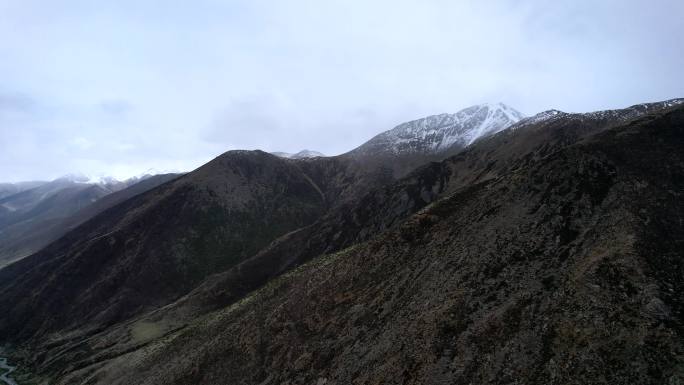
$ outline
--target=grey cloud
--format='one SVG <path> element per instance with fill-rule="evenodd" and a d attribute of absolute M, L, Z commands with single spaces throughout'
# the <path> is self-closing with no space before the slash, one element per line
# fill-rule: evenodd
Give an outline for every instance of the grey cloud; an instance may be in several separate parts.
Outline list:
<path fill-rule="evenodd" d="M 125 100 L 114 99 L 112 100 L 104 100 L 99 103 L 99 108 L 106 114 L 113 117 L 118 118 L 122 118 L 133 111 L 134 109 L 133 105 L 129 102 Z"/>
<path fill-rule="evenodd" d="M 274 133 L 280 134 L 290 126 L 294 126 L 296 122 L 292 121 L 293 117 L 281 114 L 284 108 L 276 99 L 267 95 L 251 96 L 235 100 L 228 104 L 216 114 L 213 120 L 202 136 L 206 141 L 223 143 L 229 148 L 266 148 L 271 146 Z"/>
<path fill-rule="evenodd" d="M 4 93 L 0 92 L 0 112 L 27 112 L 31 110 L 35 105 L 34 101 L 26 95 L 15 93 Z"/>
<path fill-rule="evenodd" d="M 70 172 L 127 174 L 154 168 L 190 169 L 224 151 L 237 148 L 294 151 L 307 147 L 329 154 L 343 153 L 374 135 L 407 120 L 431 114 L 454 111 L 479 102 L 504 102 L 527 114 L 553 108 L 571 111 L 595 110 L 684 96 L 684 52 L 681 48 L 683 2 L 676 0 L 637 1 L 539 0 L 463 1 L 431 0 L 351 0 L 267 2 L 249 1 L 143 2 L 128 0 L 96 5 L 78 0 L 55 4 L 34 0 L 17 2 L 0 2 L 0 180 L 39 179 Z"/>

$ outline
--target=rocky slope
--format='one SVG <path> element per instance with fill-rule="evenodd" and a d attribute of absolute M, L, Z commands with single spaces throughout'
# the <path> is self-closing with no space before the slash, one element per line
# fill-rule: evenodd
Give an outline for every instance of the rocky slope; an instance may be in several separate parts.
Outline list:
<path fill-rule="evenodd" d="M 0 309 L 12 309 L 11 316 L 0 319 L 0 328 L 29 335 L 89 323 L 93 327 L 100 327 L 126 318 L 149 307 L 162 305 L 196 285 L 203 277 L 226 268 L 257 251 L 278 236 L 312 222 L 326 206 L 317 187 L 295 166 L 263 152 L 234 151 L 227 153 L 192 173 L 128 200 L 85 223 L 38 253 L 0 270 L 1 290 Z"/>
<path fill-rule="evenodd" d="M 40 253 L 0 271 L 0 332 L 16 345 L 12 358 L 23 358 L 22 366 L 57 383 L 225 383 L 373 383 L 668 383 L 682 376 L 682 244 L 684 161 L 684 108 L 653 105 L 626 119 L 603 118 L 610 115 L 625 116 L 635 108 L 600 114 L 568 114 L 558 119 L 540 119 L 480 140 L 446 161 L 423 166 L 397 182 L 379 168 L 376 175 L 346 157 L 288 160 L 257 152 L 228 153 L 199 170 L 108 210 Z M 262 213 L 263 228 L 271 228 L 308 212 L 306 219 L 274 232 L 235 258 L 224 238 L 254 221 L 253 213 Z M 242 215 L 237 223 L 224 216 L 199 230 L 196 223 L 218 210 L 206 202 L 242 208 L 229 213 Z M 199 246 L 227 247 L 215 253 L 187 253 L 182 241 L 197 233 Z M 212 266 L 194 277 L 177 273 L 195 264 Z M 275 199 L 288 202 L 283 213 L 268 204 Z M 241 234 L 251 242 L 258 226 Z"/>
<path fill-rule="evenodd" d="M 470 153 L 447 161 L 449 193 L 385 232 L 355 246 L 315 259 L 243 298 L 119 356 L 76 370 L 61 379 L 67 384 L 88 378 L 92 382 L 123 384 L 133 379 L 146 384 L 221 383 L 227 379 L 237 383 L 269 384 L 430 383 L 517 383 L 538 384 L 635 383 L 650 384 L 674 383 L 682 378 L 684 288 L 682 255 L 684 170 L 684 109 L 648 115 L 612 128 L 582 126 L 572 122 L 544 127 L 529 127 L 529 135 L 544 129 L 556 141 L 510 156 L 504 166 L 461 186 L 455 170 L 466 166 Z M 143 337 L 139 329 L 157 330 L 170 320 L 153 316 L 129 326 L 128 342 Z M 495 142 L 475 146 L 472 151 L 501 151 Z M 519 136 L 513 135 L 494 141 L 518 147 Z M 95 339 L 89 347 L 106 346 L 107 340 Z"/>
<path fill-rule="evenodd" d="M 278 237 L 314 222 L 328 210 L 389 180 L 337 158 L 322 158 L 318 161 L 282 159 L 260 151 L 230 151 L 195 171 L 116 205 L 84 223 L 36 254 L 0 270 L 0 312 L 7 315 L 0 318 L 0 329 L 11 332 L 5 341 L 29 338 L 39 341 L 60 330 L 77 329 L 80 336 L 166 304 L 191 290 L 207 276 L 230 268 L 256 253 Z"/>

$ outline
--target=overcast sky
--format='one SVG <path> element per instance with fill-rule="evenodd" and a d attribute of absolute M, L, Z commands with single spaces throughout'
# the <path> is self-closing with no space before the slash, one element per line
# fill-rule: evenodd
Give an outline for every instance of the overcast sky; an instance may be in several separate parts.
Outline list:
<path fill-rule="evenodd" d="M 684 96 L 684 0 L 558 1 L 354 0 L 220 1 L 60 1 L 0 0 L 0 181 L 48 179 L 72 172 L 128 177 L 151 168 L 159 170 L 190 170 L 229 149 L 258 149 L 293 152 L 306 148 L 334 155 L 352 149 L 374 135 L 404 121 L 436 113 L 453 112 L 481 102 L 503 102 L 528 115 L 553 108 L 569 111 L 599 110 Z"/>

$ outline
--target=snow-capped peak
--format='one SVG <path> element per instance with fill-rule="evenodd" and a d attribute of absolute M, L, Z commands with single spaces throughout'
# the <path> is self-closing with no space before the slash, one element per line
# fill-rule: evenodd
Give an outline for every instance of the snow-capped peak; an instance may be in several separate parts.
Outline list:
<path fill-rule="evenodd" d="M 517 123 L 513 126 L 518 127 L 524 125 L 538 123 L 559 118 L 568 114 L 562 111 L 553 109 L 551 110 L 544 111 L 532 116 L 522 119 Z"/>
<path fill-rule="evenodd" d="M 85 184 L 93 184 L 104 185 L 116 183 L 121 182 L 111 176 L 103 175 L 87 175 L 83 173 L 70 173 L 56 179 L 74 183 Z"/>
<path fill-rule="evenodd" d="M 604 110 L 582 113 L 569 113 L 554 109 L 541 112 L 533 116 L 525 118 L 516 123 L 511 129 L 516 129 L 523 126 L 545 122 L 551 122 L 561 118 L 586 119 L 622 122 L 642 116 L 648 113 L 679 105 L 684 103 L 684 98 L 679 98 L 658 102 L 637 104 L 629 107 L 620 109 Z"/>
<path fill-rule="evenodd" d="M 367 155 L 377 154 L 440 153 L 456 147 L 462 148 L 471 144 L 480 138 L 492 135 L 523 119 L 523 115 L 514 109 L 502 103 L 487 103 L 469 107 L 453 114 L 440 114 L 404 123 L 390 130 L 378 135 L 358 148 L 352 151 L 352 155 L 369 154 Z"/>
<path fill-rule="evenodd" d="M 280 152 L 272 152 L 271 154 L 275 155 L 282 158 L 299 159 L 307 158 L 322 157 L 326 157 L 323 153 L 316 151 L 305 149 L 293 154 L 292 153 Z"/>
<path fill-rule="evenodd" d="M 305 158 L 322 157 L 326 156 L 322 153 L 317 151 L 305 149 L 291 156 L 292 158 L 296 159 Z"/>
<path fill-rule="evenodd" d="M 72 173 L 64 175 L 56 179 L 56 181 L 68 182 L 72 183 L 97 185 L 105 187 L 111 187 L 119 185 L 126 186 L 146 179 L 156 175 L 167 174 L 177 174 L 182 172 L 175 170 L 162 170 L 154 168 L 149 168 L 143 172 L 127 178 L 118 178 L 104 174 L 89 175 L 81 172 Z"/>
<path fill-rule="evenodd" d="M 148 169 L 140 173 L 126 179 L 125 178 L 125 182 L 128 183 L 139 181 L 149 178 L 156 175 L 171 174 L 179 174 L 184 173 L 176 169 L 166 169 L 148 168 Z"/>

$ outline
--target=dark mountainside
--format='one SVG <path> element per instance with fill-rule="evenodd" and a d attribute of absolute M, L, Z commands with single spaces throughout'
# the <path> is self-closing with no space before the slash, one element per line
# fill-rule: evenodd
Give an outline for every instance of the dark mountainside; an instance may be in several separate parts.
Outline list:
<path fill-rule="evenodd" d="M 39 342 L 54 331 L 74 329 L 84 335 L 171 302 L 194 288 L 207 276 L 228 269 L 256 253 L 276 238 L 313 222 L 338 202 L 353 200 L 353 195 L 387 182 L 386 176 L 359 170 L 353 163 L 324 158 L 318 163 L 285 159 L 259 151 L 230 151 L 195 171 L 108 209 L 39 252 L 0 271 L 0 307 L 8 317 L 0 317 L 0 328 L 15 340 L 30 338 Z"/>
<path fill-rule="evenodd" d="M 16 348 L 11 355 L 36 374 L 57 383 L 144 383 L 148 384 L 227 383 L 263 384 L 498 383 L 560 384 L 577 383 L 674 383 L 684 375 L 683 279 L 684 189 L 684 108 L 652 104 L 604 114 L 562 114 L 520 122 L 515 128 L 479 141 L 444 162 L 425 165 L 396 182 L 381 169 L 372 175 L 342 158 L 287 160 L 259 152 L 230 152 L 194 172 L 109 209 L 40 252 L 0 271 L 0 334 Z M 259 242 L 231 236 L 236 230 L 246 234 L 266 234 Z M 268 206 L 274 200 L 288 205 Z"/>
<path fill-rule="evenodd" d="M 107 209 L 132 197 L 153 188 L 178 176 L 177 174 L 163 174 L 152 176 L 119 191 L 111 192 L 100 186 L 94 185 L 77 185 L 72 183 L 41 202 L 37 207 L 31 209 L 15 222 L 10 223 L 0 229 L 0 266 L 7 264 L 34 253 L 66 234 L 70 230 Z M 6 200 L 13 199 L 9 196 Z"/>

